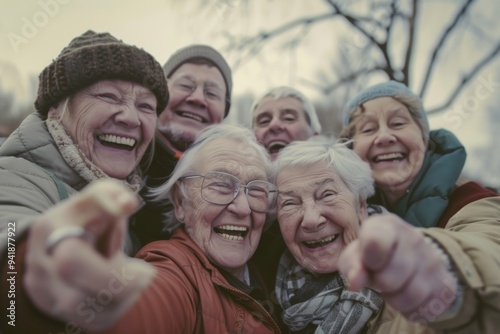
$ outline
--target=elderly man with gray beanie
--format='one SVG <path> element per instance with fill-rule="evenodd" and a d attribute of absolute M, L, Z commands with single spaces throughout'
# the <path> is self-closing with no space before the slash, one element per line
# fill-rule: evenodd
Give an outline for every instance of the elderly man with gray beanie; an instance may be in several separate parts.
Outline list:
<path fill-rule="evenodd" d="M 233 86 L 231 70 L 228 64 L 221 54 L 210 46 L 205 45 L 193 44 L 180 49 L 169 58 L 163 67 L 164 72 L 167 79 L 170 96 L 169 103 L 159 117 L 155 143 L 155 152 L 153 160 L 148 172 L 147 186 L 156 187 L 167 181 L 182 154 L 192 143 L 201 130 L 211 125 L 221 123 L 230 111 L 232 84 Z M 170 209 L 170 203 L 164 203 L 164 207 L 160 207 L 147 203 L 143 209 L 137 214 L 134 229 L 141 239 L 147 242 L 161 237 L 158 231 L 162 229 L 163 225 L 162 221 L 164 212 Z"/>
<path fill-rule="evenodd" d="M 167 106 L 159 118 L 156 145 L 157 152 L 152 167 L 150 168 L 148 185 L 159 185 L 167 179 L 182 154 L 191 144 L 200 131 L 210 125 L 220 123 L 228 115 L 231 101 L 232 81 L 231 69 L 220 53 L 208 45 L 190 45 L 176 51 L 167 61 L 163 67 L 167 79 L 169 92 L 171 97 Z"/>

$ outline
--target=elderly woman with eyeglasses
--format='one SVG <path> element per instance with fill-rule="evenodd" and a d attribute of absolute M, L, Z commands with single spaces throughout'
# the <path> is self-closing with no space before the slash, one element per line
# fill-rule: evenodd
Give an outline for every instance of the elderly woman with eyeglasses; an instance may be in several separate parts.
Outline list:
<path fill-rule="evenodd" d="M 275 186 L 267 181 L 270 164 L 269 158 L 264 148 L 257 143 L 250 130 L 228 125 L 215 125 L 203 131 L 193 144 L 180 159 L 169 181 L 151 192 L 157 201 L 171 200 L 174 206 L 172 217 L 181 224 L 168 240 L 155 241 L 145 246 L 136 256 L 153 265 L 157 275 L 140 296 L 138 301 L 123 315 L 109 332 L 118 333 L 279 333 L 280 329 L 270 313 L 262 306 L 270 300 L 256 273 L 248 262 L 258 245 L 267 213 L 273 208 L 277 192 Z"/>
<path fill-rule="evenodd" d="M 267 212 L 273 209 L 277 193 L 275 186 L 269 182 L 270 160 L 264 148 L 258 144 L 251 130 L 229 125 L 215 125 L 204 130 L 181 158 L 168 182 L 150 192 L 155 201 L 171 200 L 175 210 L 165 214 L 181 223 L 169 239 L 152 242 L 143 247 L 135 256 L 147 269 L 130 272 L 124 267 L 113 266 L 113 261 L 122 251 L 109 253 L 109 244 L 102 245 L 89 238 L 81 239 L 102 255 L 97 268 L 88 270 L 100 270 L 108 266 L 108 281 L 92 280 L 73 283 L 87 288 L 99 283 L 101 288 L 97 294 L 89 294 L 78 305 L 66 304 L 59 311 L 61 315 L 75 315 L 75 320 L 58 327 L 47 318 L 37 323 L 50 332 L 67 330 L 69 325 L 74 330 L 98 331 L 104 333 L 280 333 L 280 329 L 272 314 L 264 307 L 272 300 L 257 272 L 249 262 L 260 240 Z M 72 199 L 74 206 L 81 208 L 82 221 L 89 217 L 115 220 L 116 224 L 106 224 L 109 241 L 119 245 L 124 236 L 124 219 L 140 205 L 136 195 L 119 183 L 107 181 L 102 181 L 91 184 L 80 197 Z M 136 288 L 133 298 L 122 301 L 118 297 L 131 285 L 142 285 L 143 290 Z M 77 266 L 81 259 L 70 253 L 65 260 L 68 266 Z M 106 318 L 101 317 L 109 308 L 118 310 Z M 68 214 L 60 209 L 53 217 Z M 91 237 L 93 231 L 87 231 Z M 31 332 L 36 332 L 36 325 Z"/>
<path fill-rule="evenodd" d="M 483 254 L 491 268 L 483 268 L 481 259 L 469 255 L 463 246 L 480 240 L 489 243 L 478 228 L 475 234 L 457 228 L 451 231 L 434 228 L 421 229 L 412 226 L 391 213 L 371 214 L 366 199 L 375 193 L 370 166 L 345 144 L 317 139 L 305 142 L 294 142 L 282 150 L 275 163 L 272 175 L 279 192 L 276 206 L 279 225 L 288 249 L 281 259 L 276 280 L 276 295 L 283 308 L 283 321 L 295 333 L 460 333 L 496 333 L 500 325 L 498 314 L 500 305 L 497 285 L 484 286 L 487 291 L 480 289 L 488 280 L 476 280 L 474 286 L 462 286 L 461 275 L 477 275 L 476 269 L 485 275 L 498 275 L 498 265 L 488 253 Z M 498 235 L 497 229 L 491 229 L 477 220 L 485 231 Z M 448 255 L 462 253 L 462 258 L 457 260 Z M 436 241 L 446 239 L 454 241 L 440 244 Z M 467 218 L 459 214 L 458 220 Z"/>

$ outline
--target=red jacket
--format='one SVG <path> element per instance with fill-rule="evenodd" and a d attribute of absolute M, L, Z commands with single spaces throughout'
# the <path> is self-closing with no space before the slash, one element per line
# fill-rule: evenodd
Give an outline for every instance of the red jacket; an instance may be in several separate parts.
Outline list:
<path fill-rule="evenodd" d="M 157 271 L 156 277 L 142 294 L 140 298 L 108 333 L 222 333 L 280 333 L 279 328 L 271 316 L 258 302 L 248 295 L 230 285 L 217 269 L 210 263 L 204 254 L 185 233 L 182 229 L 177 229 L 169 240 L 156 241 L 145 246 L 136 256 L 153 265 Z"/>

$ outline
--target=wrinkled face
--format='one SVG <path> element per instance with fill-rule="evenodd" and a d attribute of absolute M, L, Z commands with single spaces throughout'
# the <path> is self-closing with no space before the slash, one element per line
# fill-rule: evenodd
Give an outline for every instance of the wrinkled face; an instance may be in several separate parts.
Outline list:
<path fill-rule="evenodd" d="M 277 180 L 277 185 L 279 192 L 277 203 L 278 220 L 285 243 L 297 262 L 311 272 L 317 274 L 334 272 L 338 270 L 337 263 L 341 254 L 348 244 L 356 238 L 362 220 L 366 219 L 366 203 L 359 204 L 354 195 L 332 169 L 325 164 L 315 164 L 307 166 L 284 167 L 279 173 Z"/>
<path fill-rule="evenodd" d="M 75 94 L 71 100 L 70 109 L 63 117 L 62 122 L 68 134 L 86 157 L 105 172 L 108 176 L 119 179 L 123 179 L 130 175 L 138 165 L 153 137 L 157 120 L 156 107 L 157 103 L 155 95 L 148 89 L 136 83 L 118 80 L 111 81 L 101 81 L 86 88 Z M 60 115 L 62 111 L 62 103 L 57 107 L 50 110 L 50 115 Z"/>
<path fill-rule="evenodd" d="M 353 147 L 355 152 L 365 161 L 370 164 L 375 182 L 387 196 L 391 200 L 396 200 L 403 196 L 420 171 L 423 162 L 426 147 L 422 136 L 422 132 L 405 105 L 391 97 L 382 97 L 368 101 L 363 104 L 365 111 L 356 121 Z"/>
<path fill-rule="evenodd" d="M 174 148 L 183 151 L 190 146 L 199 132 L 208 126 L 222 122 L 224 117 L 226 101 L 226 87 L 224 79 L 220 71 L 214 66 L 199 64 L 184 63 L 168 78 L 168 87 L 170 95 L 169 103 L 164 111 L 160 114 L 159 121 L 159 130 Z"/>
<path fill-rule="evenodd" d="M 280 150 L 290 143 L 297 140 L 306 140 L 315 134 L 308 123 L 305 114 L 302 103 L 297 99 L 293 97 L 276 98 L 272 97 L 267 97 L 262 100 L 254 111 L 253 122 L 253 130 L 258 140 L 269 152 L 273 161 L 278 155 Z"/>
<path fill-rule="evenodd" d="M 174 194 L 175 211 L 177 216 L 184 215 L 185 230 L 211 261 L 239 277 L 244 267 L 257 248 L 265 221 L 265 213 L 254 212 L 250 208 L 243 187 L 233 202 L 227 205 L 217 205 L 209 203 L 201 197 L 202 178 L 193 178 L 178 182 L 176 186 L 182 183 L 186 188 L 187 198 L 184 198 L 177 190 Z M 201 167 L 196 174 L 205 174 L 211 171 L 224 172 L 236 176 L 244 186 L 252 180 L 267 180 L 264 163 L 255 150 L 233 139 L 220 138 L 208 143 L 196 164 Z"/>

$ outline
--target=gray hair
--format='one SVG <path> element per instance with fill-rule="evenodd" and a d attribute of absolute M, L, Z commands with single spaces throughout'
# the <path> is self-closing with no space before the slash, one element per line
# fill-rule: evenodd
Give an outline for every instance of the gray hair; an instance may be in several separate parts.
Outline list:
<path fill-rule="evenodd" d="M 207 144 L 218 138 L 233 139 L 240 142 L 245 149 L 252 149 L 258 154 L 259 158 L 263 161 L 267 178 L 270 179 L 271 171 L 271 163 L 270 158 L 266 150 L 257 141 L 254 134 L 250 129 L 239 126 L 220 123 L 208 127 L 202 130 L 188 150 L 186 150 L 178 162 L 168 181 L 162 185 L 156 188 L 151 188 L 147 196 L 154 202 L 160 203 L 167 200 L 173 203 L 172 192 L 173 187 L 180 178 L 187 175 L 199 173 L 200 166 L 198 160 L 202 153 L 206 149 Z M 176 219 L 170 214 L 166 213 L 167 221 Z M 181 187 L 181 192 L 185 195 L 183 187 Z"/>
<path fill-rule="evenodd" d="M 272 178 L 275 184 L 278 176 L 281 170 L 286 167 L 309 166 L 320 163 L 328 165 L 341 179 L 361 203 L 374 194 L 374 182 L 370 166 L 359 157 L 355 152 L 348 148 L 348 142 L 343 142 L 322 136 L 316 136 L 314 140 L 302 141 L 296 141 L 288 145 L 281 151 L 273 165 L 272 172 Z"/>
<path fill-rule="evenodd" d="M 285 86 L 281 86 L 272 89 L 265 93 L 259 98 L 255 100 L 250 110 L 253 114 L 264 98 L 271 97 L 277 99 L 288 97 L 292 97 L 296 99 L 301 102 L 306 119 L 308 123 L 312 130 L 319 134 L 321 133 L 321 125 L 317 113 L 313 104 L 299 91 L 293 88 Z M 254 121 L 252 116 L 252 125 Z"/>

